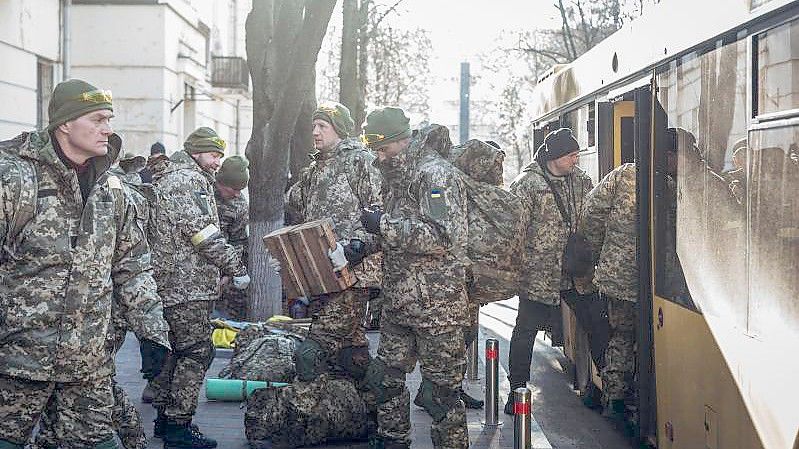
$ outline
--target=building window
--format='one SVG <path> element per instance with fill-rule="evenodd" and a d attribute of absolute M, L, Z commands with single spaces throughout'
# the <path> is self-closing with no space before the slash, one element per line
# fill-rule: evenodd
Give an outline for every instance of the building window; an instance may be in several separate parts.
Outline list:
<path fill-rule="evenodd" d="M 37 128 L 42 129 L 49 123 L 48 111 L 48 107 L 54 86 L 54 72 L 52 62 L 40 58 L 37 63 Z"/>

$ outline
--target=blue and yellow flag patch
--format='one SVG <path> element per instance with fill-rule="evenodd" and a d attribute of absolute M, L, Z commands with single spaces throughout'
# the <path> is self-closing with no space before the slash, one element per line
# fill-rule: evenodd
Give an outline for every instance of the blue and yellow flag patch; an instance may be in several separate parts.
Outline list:
<path fill-rule="evenodd" d="M 440 187 L 432 187 L 428 197 L 428 213 L 430 217 L 437 220 L 445 217 L 448 211 L 444 189 Z"/>

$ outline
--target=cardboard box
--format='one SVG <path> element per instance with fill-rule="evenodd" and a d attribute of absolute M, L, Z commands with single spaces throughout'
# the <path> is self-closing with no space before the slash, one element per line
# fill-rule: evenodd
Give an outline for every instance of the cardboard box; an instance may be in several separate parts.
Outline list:
<path fill-rule="evenodd" d="M 289 226 L 277 230 L 262 238 L 271 255 L 279 260 L 281 265 L 281 276 L 288 299 L 304 296 L 309 297 L 323 294 L 343 291 L 355 284 L 357 280 L 348 266 L 338 272 L 334 271 L 328 256 L 328 250 L 335 248 L 337 240 L 331 219 L 323 219 L 297 225 Z"/>

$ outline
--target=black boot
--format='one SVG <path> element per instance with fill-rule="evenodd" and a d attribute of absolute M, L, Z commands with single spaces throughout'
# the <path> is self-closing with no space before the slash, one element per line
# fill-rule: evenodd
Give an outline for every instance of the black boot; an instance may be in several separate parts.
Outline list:
<path fill-rule="evenodd" d="M 460 398 L 464 403 L 465 407 L 469 409 L 482 409 L 484 406 L 484 401 L 475 398 L 469 395 L 462 389 L 460 391 Z"/>
<path fill-rule="evenodd" d="M 514 382 L 508 378 L 510 382 L 511 387 L 510 388 L 509 394 L 503 410 L 505 414 L 513 416 L 514 414 L 514 391 L 518 388 L 528 387 L 526 381 L 522 383 Z"/>
<path fill-rule="evenodd" d="M 171 421 L 167 421 L 164 427 L 164 437 L 163 435 L 164 444 L 163 449 L 211 449 L 217 447 L 217 442 L 213 439 L 207 437 L 202 434 L 197 426 L 192 425 L 191 423 L 179 424 Z"/>
<path fill-rule="evenodd" d="M 153 422 L 154 423 L 153 427 L 153 431 L 154 437 L 159 439 L 163 438 L 166 424 L 167 420 L 166 416 L 161 412 L 159 411 L 156 418 Z"/>

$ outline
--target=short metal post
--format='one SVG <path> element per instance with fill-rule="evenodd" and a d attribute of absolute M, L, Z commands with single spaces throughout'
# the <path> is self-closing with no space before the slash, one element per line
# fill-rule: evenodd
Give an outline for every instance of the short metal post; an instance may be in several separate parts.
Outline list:
<path fill-rule="evenodd" d="M 478 372 L 478 341 L 475 339 L 469 346 L 467 349 L 467 354 L 466 381 L 475 381 L 479 379 Z"/>
<path fill-rule="evenodd" d="M 531 445 L 531 393 L 529 389 L 525 387 L 521 387 L 514 390 L 513 394 L 514 398 L 514 405 L 513 409 L 514 415 L 514 449 L 530 449 Z"/>
<path fill-rule="evenodd" d="M 502 424 L 498 419 L 499 406 L 498 375 L 498 370 L 499 342 L 495 339 L 487 339 L 485 348 L 486 386 L 485 421 L 482 423 L 486 426 L 497 426 Z"/>

